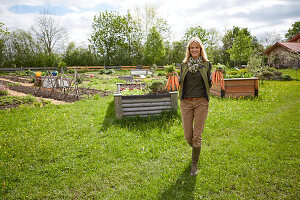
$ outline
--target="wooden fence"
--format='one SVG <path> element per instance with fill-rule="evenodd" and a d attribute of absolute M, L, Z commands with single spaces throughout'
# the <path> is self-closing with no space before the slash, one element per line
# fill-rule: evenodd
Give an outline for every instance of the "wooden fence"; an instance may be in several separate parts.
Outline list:
<path fill-rule="evenodd" d="M 94 71 L 103 69 L 107 69 L 122 70 L 126 70 L 143 69 L 151 69 L 151 66 L 68 66 L 67 69 L 72 69 L 76 68 L 74 69 L 81 71 L 79 70 L 90 71 Z M 164 66 L 159 66 L 160 68 L 164 68 Z"/>
<path fill-rule="evenodd" d="M 36 71 L 41 71 L 54 70 L 58 70 L 58 68 L 56 67 L 22 67 L 18 68 L 0 68 L 0 72 L 8 72 L 23 71 L 27 70 Z"/>

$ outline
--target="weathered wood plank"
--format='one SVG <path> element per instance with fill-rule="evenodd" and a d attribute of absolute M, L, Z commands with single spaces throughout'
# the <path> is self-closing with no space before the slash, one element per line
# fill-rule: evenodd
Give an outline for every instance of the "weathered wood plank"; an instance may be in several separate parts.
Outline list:
<path fill-rule="evenodd" d="M 152 102 L 148 103 L 123 103 L 122 106 L 123 108 L 138 107 L 145 107 L 160 106 L 170 106 L 171 104 L 171 102 Z"/>
<path fill-rule="evenodd" d="M 142 115 L 146 115 L 159 114 L 163 112 L 162 110 L 156 110 L 154 111 L 146 111 L 132 112 L 123 112 L 123 116 L 127 116 Z"/>
<path fill-rule="evenodd" d="M 248 92 L 250 93 L 254 93 L 255 88 L 253 87 L 255 86 L 228 86 L 230 87 L 226 87 L 226 93 L 232 93 L 241 92 L 248 93 Z"/>
<path fill-rule="evenodd" d="M 243 81 L 242 80 L 238 81 L 225 81 L 225 87 L 232 86 L 253 86 L 253 88 L 255 84 L 254 80 L 247 80 Z"/>
<path fill-rule="evenodd" d="M 164 97 L 166 98 L 149 99 L 144 98 L 146 99 L 122 99 L 122 103 L 124 104 L 125 103 L 144 103 L 159 102 L 166 102 L 171 101 L 171 98 L 169 97 Z"/>
<path fill-rule="evenodd" d="M 169 110 L 171 109 L 171 105 L 169 106 L 163 106 L 147 107 L 130 107 L 124 108 L 123 106 L 123 113 L 126 112 L 131 112 L 144 111 L 148 111 L 163 110 Z"/>

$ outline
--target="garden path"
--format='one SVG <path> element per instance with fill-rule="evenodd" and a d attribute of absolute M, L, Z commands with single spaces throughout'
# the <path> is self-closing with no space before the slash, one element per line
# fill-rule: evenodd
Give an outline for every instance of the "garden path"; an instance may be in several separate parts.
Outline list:
<path fill-rule="evenodd" d="M 48 101 L 49 101 L 54 104 L 57 105 L 62 104 L 66 104 L 70 102 L 68 102 L 55 100 L 53 99 L 41 97 L 37 97 Z M 3 78 L 0 78 L 0 80 L 9 82 L 19 84 L 25 86 L 32 86 L 35 84 L 31 83 L 27 83 L 17 82 L 7 79 Z M 15 91 L 8 89 L 7 90 L 9 94 L 9 95 L 16 96 L 27 96 L 28 94 L 23 93 Z"/>

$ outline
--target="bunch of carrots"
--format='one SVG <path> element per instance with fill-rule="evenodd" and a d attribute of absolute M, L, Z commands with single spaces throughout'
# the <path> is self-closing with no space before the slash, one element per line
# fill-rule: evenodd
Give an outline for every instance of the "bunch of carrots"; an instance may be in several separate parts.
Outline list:
<path fill-rule="evenodd" d="M 167 83 L 165 87 L 166 90 L 171 91 L 171 90 L 174 91 L 179 89 L 180 87 L 178 77 L 176 73 L 174 72 L 170 73 L 168 73 L 167 76 L 168 78 Z"/>
<path fill-rule="evenodd" d="M 225 90 L 225 86 L 224 82 L 223 71 L 221 68 L 217 68 L 217 69 L 213 71 L 212 76 L 212 83 L 216 85 L 219 81 L 220 83 L 220 84 L 223 90 Z"/>

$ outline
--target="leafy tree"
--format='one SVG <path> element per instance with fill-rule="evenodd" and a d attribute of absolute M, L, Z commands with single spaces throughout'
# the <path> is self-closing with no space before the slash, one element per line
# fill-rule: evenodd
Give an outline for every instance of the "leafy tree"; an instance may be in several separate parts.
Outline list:
<path fill-rule="evenodd" d="M 97 52 L 97 54 L 104 58 L 104 65 L 120 64 L 131 64 L 135 62 L 139 62 L 139 60 L 142 56 L 141 40 L 140 33 L 138 27 L 136 23 L 129 12 L 127 12 L 127 15 L 121 15 L 115 11 L 110 12 L 106 11 L 104 12 L 100 12 L 99 15 L 94 17 L 94 21 L 92 25 L 93 30 L 91 36 L 91 41 L 93 49 Z"/>
<path fill-rule="evenodd" d="M 292 38 L 294 36 L 300 32 L 300 22 L 295 22 L 285 35 L 286 40 L 288 40 Z"/>
<path fill-rule="evenodd" d="M 27 67 L 35 67 L 41 65 L 41 61 L 39 58 L 40 48 L 38 44 L 34 39 L 31 33 L 31 32 L 20 29 L 16 29 L 18 30 L 13 31 L 7 38 L 5 42 L 6 48 L 6 56 L 5 61 L 6 66 Z"/>
<path fill-rule="evenodd" d="M 181 43 L 180 41 L 176 41 L 172 43 L 171 58 L 169 63 L 174 63 L 178 64 L 182 63 L 183 60 L 185 55 L 186 47 L 181 40 Z"/>
<path fill-rule="evenodd" d="M 5 44 L 5 38 L 9 33 L 9 32 L 6 28 L 2 27 L 4 26 L 4 23 L 0 22 L 0 67 L 2 67 L 4 62 L 4 58 Z"/>
<path fill-rule="evenodd" d="M 221 37 L 217 30 L 213 28 L 207 31 L 207 35 L 206 50 L 209 59 L 212 63 L 216 64 L 221 62 L 221 48 L 219 45 L 221 42 Z"/>
<path fill-rule="evenodd" d="M 255 71 L 260 69 L 264 66 L 263 57 L 261 53 L 259 51 L 255 50 L 254 50 L 251 55 L 248 62 L 247 63 L 247 70 L 252 72 L 256 72 Z"/>
<path fill-rule="evenodd" d="M 67 47 L 65 54 L 63 56 L 63 60 L 66 64 L 68 66 L 91 66 L 96 65 L 100 62 L 95 54 L 89 49 L 82 47 L 76 47 L 75 43 L 71 41 Z"/>
<path fill-rule="evenodd" d="M 207 43 L 209 39 L 208 32 L 200 26 L 196 26 L 198 27 L 191 27 L 188 29 L 186 31 L 184 35 L 182 40 L 185 45 L 186 46 L 191 38 L 194 37 L 198 37 L 202 42 L 205 47 L 207 46 Z"/>
<path fill-rule="evenodd" d="M 234 61 L 231 58 L 231 56 L 228 50 L 232 48 L 233 44 L 237 43 L 235 41 L 239 33 L 240 32 L 241 32 L 246 36 L 248 36 L 251 40 L 250 45 L 251 45 L 253 49 L 255 45 L 256 47 L 257 45 L 255 41 L 252 41 L 252 37 L 249 30 L 246 28 L 242 28 L 234 26 L 233 29 L 229 30 L 227 30 L 223 38 L 222 39 L 223 44 L 222 51 L 222 63 L 226 64 L 228 67 L 234 65 Z M 245 63 L 247 61 L 246 59 Z"/>
<path fill-rule="evenodd" d="M 141 35 L 143 39 L 142 41 L 143 43 L 144 44 L 152 28 L 155 27 L 156 29 L 160 34 L 164 41 L 165 42 L 170 38 L 171 32 L 171 28 L 167 21 L 159 16 L 157 10 L 154 6 L 146 4 L 142 11 L 138 8 L 135 9 L 134 16 L 135 21 L 136 21 L 140 31 L 141 31 Z"/>
<path fill-rule="evenodd" d="M 165 47 L 163 41 L 163 40 L 160 34 L 156 29 L 154 26 L 150 31 L 149 36 L 148 34 L 147 40 L 145 45 L 144 54 L 145 60 L 147 65 L 158 64 L 158 65 L 162 64 L 162 60 L 165 55 Z"/>
<path fill-rule="evenodd" d="M 230 54 L 230 59 L 234 61 L 239 67 L 242 63 L 242 62 L 246 63 L 248 61 L 252 51 L 253 51 L 253 49 L 251 45 L 252 39 L 251 41 L 251 36 L 246 35 L 243 30 L 240 30 L 237 35 L 233 44 L 231 48 L 226 51 Z"/>

